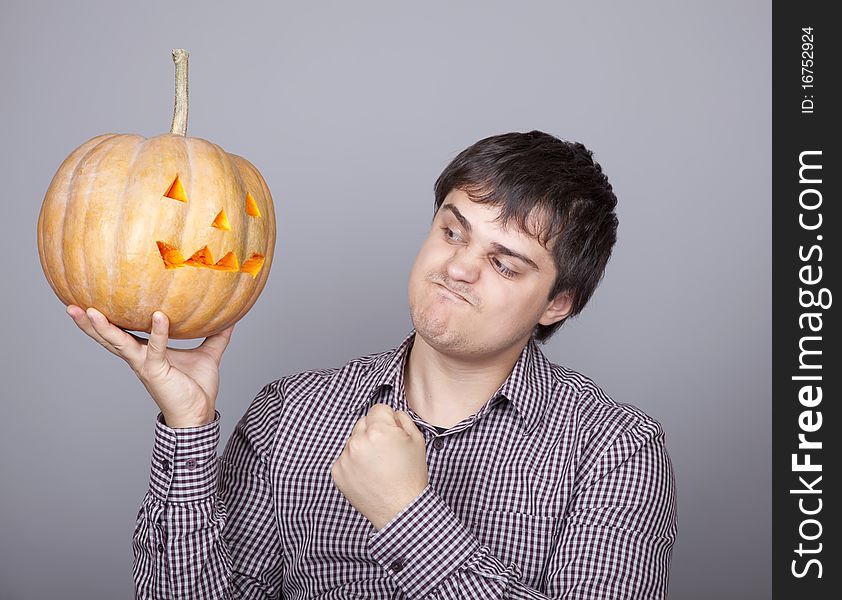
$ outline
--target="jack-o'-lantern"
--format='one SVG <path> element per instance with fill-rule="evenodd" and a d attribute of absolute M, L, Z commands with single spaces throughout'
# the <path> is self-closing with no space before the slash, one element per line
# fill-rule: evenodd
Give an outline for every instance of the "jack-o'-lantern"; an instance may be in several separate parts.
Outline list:
<path fill-rule="evenodd" d="M 128 330 L 150 332 L 152 312 L 160 309 L 169 316 L 171 338 L 197 338 L 214 334 L 240 319 L 254 304 L 267 281 L 275 244 L 275 214 L 270 192 L 260 173 L 249 161 L 203 139 L 187 137 L 187 52 L 173 49 L 176 72 L 176 99 L 171 133 L 148 138 L 132 134 L 107 134 L 94 137 L 73 151 L 60 166 L 47 191 L 38 220 L 38 247 L 43 271 L 61 302 L 99 309 L 113 324 Z"/>

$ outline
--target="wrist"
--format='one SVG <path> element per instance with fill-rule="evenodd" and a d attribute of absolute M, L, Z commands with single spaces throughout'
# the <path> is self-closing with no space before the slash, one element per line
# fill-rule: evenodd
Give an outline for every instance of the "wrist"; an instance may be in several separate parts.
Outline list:
<path fill-rule="evenodd" d="M 219 440 L 219 424 L 218 420 L 208 425 L 191 428 L 172 428 L 164 423 L 163 413 L 159 413 L 156 420 L 155 439 L 152 455 L 152 469 L 149 482 L 151 495 L 164 502 L 190 502 L 203 500 L 212 496 L 215 492 L 217 479 L 216 466 L 216 453 Z"/>
<path fill-rule="evenodd" d="M 389 523 L 399 514 L 405 511 L 408 506 L 413 503 L 428 485 L 426 481 L 420 486 L 415 489 L 406 491 L 402 496 L 396 497 L 389 507 L 376 512 L 373 512 L 369 520 L 375 530 L 379 531 Z"/>
<path fill-rule="evenodd" d="M 180 429 L 201 427 L 211 423 L 216 419 L 216 413 L 213 409 L 209 414 L 206 412 L 194 415 L 184 415 L 174 414 L 162 411 L 162 418 L 163 424 L 172 429 Z"/>

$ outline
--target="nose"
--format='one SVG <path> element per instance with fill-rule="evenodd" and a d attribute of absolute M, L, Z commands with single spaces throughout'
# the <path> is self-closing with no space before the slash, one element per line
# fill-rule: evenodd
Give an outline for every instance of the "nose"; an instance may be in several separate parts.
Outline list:
<path fill-rule="evenodd" d="M 480 270 L 479 259 L 471 254 L 465 247 L 455 250 L 453 255 L 448 261 L 446 265 L 446 270 L 448 275 L 451 280 L 474 284 L 479 276 Z"/>

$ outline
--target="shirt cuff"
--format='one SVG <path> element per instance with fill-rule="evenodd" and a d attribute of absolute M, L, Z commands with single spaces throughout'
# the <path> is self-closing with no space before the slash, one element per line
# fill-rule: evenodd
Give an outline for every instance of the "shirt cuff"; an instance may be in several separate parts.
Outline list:
<path fill-rule="evenodd" d="M 220 414 L 216 411 L 214 421 L 205 425 L 194 427 L 173 429 L 164 424 L 163 415 L 159 413 L 157 417 L 149 487 L 152 495 L 162 501 L 173 502 L 187 502 L 205 499 L 215 492 L 217 477 L 216 449 L 219 441 Z"/>
<path fill-rule="evenodd" d="M 424 598 L 461 567 L 481 548 L 478 540 L 461 522 L 433 488 L 427 485 L 422 492 L 380 530 L 372 534 L 368 540 L 368 553 L 383 567 L 410 598 Z"/>

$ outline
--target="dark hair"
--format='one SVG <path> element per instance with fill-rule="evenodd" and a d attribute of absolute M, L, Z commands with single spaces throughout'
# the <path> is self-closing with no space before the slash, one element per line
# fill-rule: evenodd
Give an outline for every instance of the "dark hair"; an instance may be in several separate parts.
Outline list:
<path fill-rule="evenodd" d="M 434 185 L 436 212 L 452 189 L 464 191 L 472 201 L 501 207 L 498 219 L 505 227 L 512 218 L 522 231 L 533 237 L 553 255 L 558 274 L 547 300 L 564 291 L 572 292 L 573 306 L 569 318 L 582 311 L 601 279 L 615 243 L 618 220 L 614 211 L 617 199 L 600 165 L 593 160 L 592 153 L 582 143 L 563 141 L 546 133 L 536 130 L 526 133 L 513 132 L 482 139 L 459 153 L 441 173 Z M 538 325 L 532 336 L 542 344 L 563 324 L 566 318 L 550 326 Z"/>

